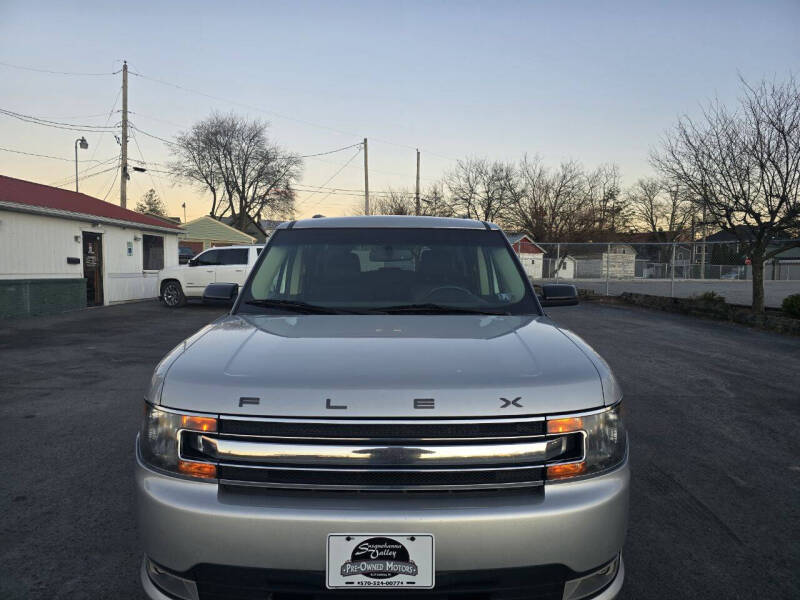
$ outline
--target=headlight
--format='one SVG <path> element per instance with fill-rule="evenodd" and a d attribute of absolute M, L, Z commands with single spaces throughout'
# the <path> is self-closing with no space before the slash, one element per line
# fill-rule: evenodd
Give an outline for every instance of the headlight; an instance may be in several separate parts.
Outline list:
<path fill-rule="evenodd" d="M 139 437 L 139 444 L 141 456 L 145 464 L 155 469 L 184 476 L 208 480 L 216 478 L 216 464 L 193 460 L 184 460 L 180 455 L 180 439 L 183 431 L 213 432 L 217 430 L 217 418 L 164 411 L 148 403 L 145 403 L 145 413 Z"/>
<path fill-rule="evenodd" d="M 594 414 L 550 419 L 546 422 L 548 434 L 556 434 L 580 432 L 584 434 L 584 455 L 582 460 L 547 466 L 547 480 L 558 480 L 597 474 L 613 469 L 624 461 L 627 448 L 627 436 L 622 417 L 622 407 L 619 403 L 612 407 Z"/>

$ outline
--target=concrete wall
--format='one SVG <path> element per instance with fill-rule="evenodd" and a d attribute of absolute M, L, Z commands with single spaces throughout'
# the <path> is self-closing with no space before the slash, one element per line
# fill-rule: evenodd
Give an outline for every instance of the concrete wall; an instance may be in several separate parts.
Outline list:
<path fill-rule="evenodd" d="M 80 279 L 83 283 L 82 244 L 82 231 L 102 233 L 104 304 L 157 297 L 157 271 L 143 271 L 143 235 L 155 235 L 164 237 L 164 267 L 176 266 L 178 262 L 178 233 L 157 232 L 105 224 L 94 227 L 88 222 L 0 210 L 0 280 Z M 68 257 L 80 258 L 80 264 L 67 264 Z M 131 256 L 127 254 L 128 243 L 131 243 Z M 85 295 L 81 306 L 85 306 Z"/>
<path fill-rule="evenodd" d="M 606 278 L 607 274 L 610 279 L 623 279 L 634 278 L 636 267 L 635 254 L 629 254 L 613 253 L 609 254 L 604 252 L 596 258 L 576 257 L 576 272 L 575 277 L 581 279 Z"/>

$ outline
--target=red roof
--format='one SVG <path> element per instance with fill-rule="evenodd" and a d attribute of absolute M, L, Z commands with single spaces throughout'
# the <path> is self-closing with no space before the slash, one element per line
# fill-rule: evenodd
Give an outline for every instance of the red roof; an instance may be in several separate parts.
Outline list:
<path fill-rule="evenodd" d="M 130 210 L 121 207 L 84 194 L 0 175 L 0 201 L 23 205 L 53 209 L 158 227 L 179 230 L 179 225 Z"/>

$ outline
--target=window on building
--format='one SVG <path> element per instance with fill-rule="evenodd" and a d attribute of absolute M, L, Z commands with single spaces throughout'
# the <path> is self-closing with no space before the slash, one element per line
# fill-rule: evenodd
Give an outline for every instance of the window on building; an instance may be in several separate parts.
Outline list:
<path fill-rule="evenodd" d="M 143 270 L 160 270 L 164 268 L 164 239 L 162 236 L 148 235 L 143 235 Z"/>

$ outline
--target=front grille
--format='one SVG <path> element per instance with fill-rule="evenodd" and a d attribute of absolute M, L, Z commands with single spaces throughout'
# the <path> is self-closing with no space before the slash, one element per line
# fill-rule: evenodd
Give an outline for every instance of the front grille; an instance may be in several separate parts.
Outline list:
<path fill-rule="evenodd" d="M 345 488 L 379 487 L 383 489 L 390 489 L 394 487 L 424 487 L 428 489 L 466 486 L 470 488 L 514 484 L 531 484 L 542 481 L 542 467 L 530 467 L 510 469 L 450 470 L 418 470 L 410 471 L 388 470 L 349 470 L 337 469 L 323 470 L 317 469 L 301 470 L 295 469 L 253 468 L 222 464 L 218 468 L 218 477 L 222 480 L 230 482 L 241 481 L 282 484 L 294 486 L 327 486 Z"/>
<path fill-rule="evenodd" d="M 202 564 L 183 575 L 197 581 L 200 600 L 262 600 L 267 597 L 276 600 L 319 600 L 356 597 L 360 600 L 373 600 L 390 597 L 394 600 L 411 600 L 418 598 L 434 600 L 559 600 L 563 597 L 564 582 L 576 575 L 569 569 L 562 565 L 476 571 L 440 571 L 436 573 L 436 584 L 433 590 L 416 590 L 409 593 L 388 589 L 374 593 L 362 589 L 355 593 L 350 590 L 326 590 L 323 572 L 256 569 Z"/>
<path fill-rule="evenodd" d="M 544 420 L 510 421 L 503 420 L 499 421 L 458 422 L 438 421 L 387 423 L 352 420 L 348 422 L 332 421 L 280 421 L 248 420 L 221 418 L 219 422 L 219 432 L 225 434 L 288 438 L 368 439 L 373 440 L 402 440 L 479 438 L 483 439 L 516 438 L 526 436 L 540 436 L 546 434 L 546 424 Z"/>
<path fill-rule="evenodd" d="M 254 486 L 293 489 L 311 489 L 353 491 L 461 491 L 542 486 L 547 464 L 579 460 L 583 455 L 583 436 L 578 433 L 547 435 L 545 421 L 540 419 L 428 420 L 408 420 L 240 419 L 223 417 L 218 420 L 217 433 L 181 432 L 180 452 L 183 459 L 216 463 L 219 482 L 227 486 Z"/>

